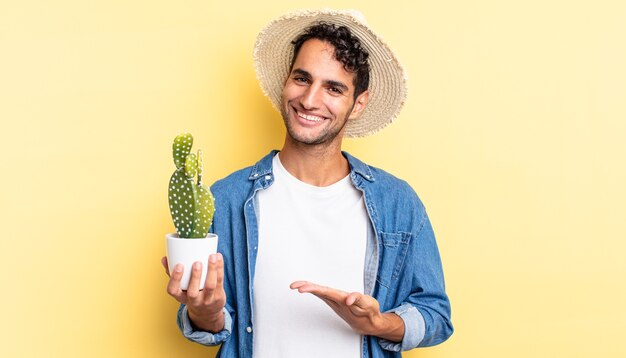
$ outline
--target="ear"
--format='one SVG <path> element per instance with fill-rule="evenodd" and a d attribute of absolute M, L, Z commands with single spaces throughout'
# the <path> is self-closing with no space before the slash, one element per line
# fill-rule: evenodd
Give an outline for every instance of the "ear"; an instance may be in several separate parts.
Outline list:
<path fill-rule="evenodd" d="M 350 114 L 349 119 L 354 119 L 359 117 L 366 106 L 368 102 L 369 96 L 369 91 L 367 90 L 363 92 L 356 98 L 354 105 Z"/>

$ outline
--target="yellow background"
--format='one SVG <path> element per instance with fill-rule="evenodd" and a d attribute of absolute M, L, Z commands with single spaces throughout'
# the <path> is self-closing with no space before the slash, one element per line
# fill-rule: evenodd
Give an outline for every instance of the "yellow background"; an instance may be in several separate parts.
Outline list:
<path fill-rule="evenodd" d="M 403 354 L 409 357 L 626 357 L 626 285 L 626 209 L 626 145 L 626 6 L 623 1 L 459 1 L 280 1 L 243 3 L 236 1 L 77 1 L 3 1 L 0 6 L 1 240 L 0 357 L 208 357 L 216 351 L 184 340 L 174 324 L 177 305 L 165 292 L 166 278 L 158 261 L 164 253 L 164 234 L 173 230 L 166 199 L 167 182 L 174 168 L 170 151 L 172 137 L 185 130 L 194 134 L 196 146 L 208 152 L 206 182 L 212 182 L 282 146 L 283 124 L 257 86 L 250 55 L 257 32 L 270 20 L 296 7 L 327 6 L 362 9 L 369 22 L 393 47 L 409 73 L 409 99 L 400 117 L 387 129 L 369 138 L 345 141 L 345 150 L 410 182 L 426 204 L 440 245 L 456 331 L 448 343 Z"/>

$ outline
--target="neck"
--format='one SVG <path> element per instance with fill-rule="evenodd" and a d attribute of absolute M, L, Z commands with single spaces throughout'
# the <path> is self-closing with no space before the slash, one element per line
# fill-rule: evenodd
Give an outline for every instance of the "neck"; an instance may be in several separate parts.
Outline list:
<path fill-rule="evenodd" d="M 318 145 L 308 145 L 294 142 L 287 136 L 285 143 L 279 155 L 282 164 L 289 173 L 301 181 L 311 185 L 323 187 L 328 186 L 337 182 L 349 174 L 349 165 L 346 158 L 341 153 L 341 144 L 328 146 Z"/>

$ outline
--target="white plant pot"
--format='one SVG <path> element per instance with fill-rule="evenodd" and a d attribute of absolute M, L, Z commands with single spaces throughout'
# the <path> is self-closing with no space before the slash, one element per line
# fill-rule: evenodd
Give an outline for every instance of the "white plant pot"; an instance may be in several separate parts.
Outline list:
<path fill-rule="evenodd" d="M 189 284 L 191 273 L 191 269 L 194 262 L 198 261 L 202 262 L 202 272 L 200 288 L 204 287 L 207 275 L 208 259 L 209 255 L 217 253 L 218 237 L 216 234 L 209 233 L 206 238 L 179 238 L 177 233 L 166 234 L 166 242 L 169 273 L 172 274 L 174 267 L 178 264 L 182 264 L 184 268 L 183 276 L 181 280 L 180 289 L 187 290 Z"/>

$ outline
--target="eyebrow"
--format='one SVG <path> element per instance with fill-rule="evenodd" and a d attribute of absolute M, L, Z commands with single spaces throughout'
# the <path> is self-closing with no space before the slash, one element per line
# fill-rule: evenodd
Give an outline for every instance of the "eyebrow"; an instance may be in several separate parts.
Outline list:
<path fill-rule="evenodd" d="M 336 87 L 344 91 L 349 91 L 349 87 L 345 84 L 343 82 L 332 80 L 325 80 L 324 83 L 325 85 L 333 87 Z M 309 72 L 299 68 L 297 68 L 292 71 L 292 74 L 298 74 L 303 76 L 307 78 L 308 79 L 312 78 L 311 74 Z"/>

